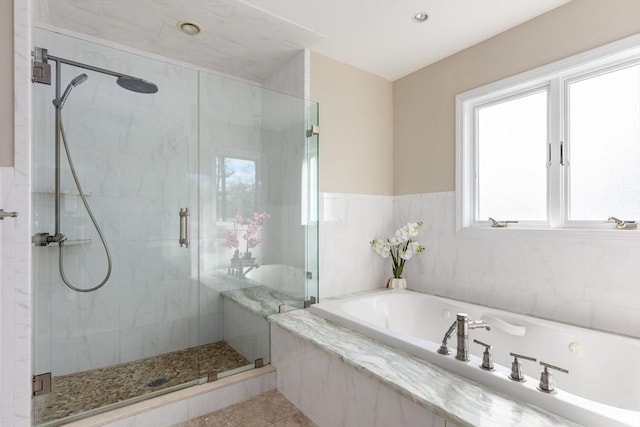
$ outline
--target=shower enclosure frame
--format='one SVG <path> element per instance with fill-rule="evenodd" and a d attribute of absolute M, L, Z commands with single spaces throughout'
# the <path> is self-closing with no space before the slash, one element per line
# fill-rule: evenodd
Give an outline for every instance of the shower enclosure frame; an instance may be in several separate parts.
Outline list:
<path fill-rule="evenodd" d="M 62 64 L 66 64 L 77 67 L 110 75 L 116 77 L 131 77 L 131 76 L 123 74 L 112 72 L 110 70 L 106 70 L 102 68 L 96 67 L 78 62 L 64 59 L 57 56 L 47 55 L 47 58 L 51 60 L 56 62 L 56 75 L 55 77 L 58 82 L 58 89 L 55 96 L 56 99 L 60 99 L 60 95 L 62 87 L 60 82 L 62 73 L 60 70 Z M 316 262 L 315 268 L 312 269 L 313 273 L 311 276 L 307 273 L 307 281 L 305 285 L 305 290 L 307 297 L 312 296 L 317 296 L 317 260 L 316 258 L 315 264 Z M 316 212 L 315 224 L 312 228 L 308 229 L 306 235 L 305 233 L 305 238 L 315 240 L 315 243 L 311 243 L 312 247 L 310 252 L 305 253 L 307 260 L 315 257 L 317 258 L 317 214 Z M 61 187 L 60 178 L 59 172 L 58 171 L 57 183 L 55 192 L 56 194 L 56 198 L 58 201 L 58 206 L 55 208 L 57 212 L 64 211 L 63 207 L 60 206 Z M 196 233 L 195 233 L 198 237 L 194 238 L 194 243 L 200 244 L 200 230 L 199 220 L 196 220 Z M 309 147 L 309 143 L 312 141 L 307 138 L 304 138 L 304 135 L 300 135 L 300 138 L 298 144 L 304 144 L 305 150 Z M 198 74 L 197 80 L 198 82 L 198 90 L 200 90 L 201 78 L 202 72 L 207 72 L 204 70 L 194 69 Z M 58 156 L 58 163 L 60 160 L 59 152 L 61 148 L 61 141 L 57 140 L 55 149 Z M 59 219 L 56 222 L 57 228 L 56 232 L 53 237 L 61 233 Z M 313 206 L 314 204 L 317 210 L 317 189 L 316 187 L 315 202 L 311 203 Z M 200 129 L 198 126 L 198 131 L 197 135 L 198 141 L 197 145 L 201 144 L 200 143 Z M 197 197 L 200 201 L 200 184 L 198 184 Z M 308 103 L 301 98 L 296 98 L 300 101 L 304 101 L 300 104 L 308 105 Z M 315 140 L 316 146 L 316 157 L 317 155 L 317 136 L 312 140 Z M 196 214 L 200 215 L 200 206 L 198 206 Z M 310 203 L 309 200 L 305 201 L 304 199 L 300 201 L 304 204 L 305 203 Z M 203 380 L 202 376 L 195 381 L 202 382 Z M 196 253 L 194 254 L 198 254 L 199 248 L 195 246 Z M 56 133 L 59 139 L 59 129 L 56 129 Z M 309 289 L 314 289 L 316 290 L 312 290 L 309 296 Z M 308 243 L 310 242 L 306 242 L 306 247 L 309 248 Z M 200 119 L 200 112 L 198 112 L 198 116 Z M 265 90 L 263 87 L 258 90 Z M 200 100 L 198 100 L 198 105 L 200 105 Z M 202 173 L 198 169 L 198 174 Z M 302 115 L 305 114 L 301 111 Z M 316 285 L 312 285 L 313 282 Z M 199 200 L 197 203 L 200 204 Z M 317 116 L 317 111 L 315 113 Z M 305 117 L 308 119 L 310 117 Z M 307 125 L 301 124 L 305 126 Z M 221 378 L 222 376 L 218 377 Z"/>

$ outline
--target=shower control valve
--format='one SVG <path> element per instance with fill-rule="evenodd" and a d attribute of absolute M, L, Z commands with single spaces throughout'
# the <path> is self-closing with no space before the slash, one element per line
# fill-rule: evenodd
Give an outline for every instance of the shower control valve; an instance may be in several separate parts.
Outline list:
<path fill-rule="evenodd" d="M 33 236 L 32 241 L 35 245 L 36 246 L 47 246 L 50 242 L 51 236 L 47 233 L 38 233 Z"/>
<path fill-rule="evenodd" d="M 515 381 L 522 382 L 526 381 L 522 372 L 521 364 L 519 359 L 529 360 L 534 362 L 538 361 L 535 358 L 515 353 L 510 352 L 510 356 L 514 357 L 512 364 L 511 373 L 509 378 Z"/>
<path fill-rule="evenodd" d="M 47 246 L 52 243 L 58 243 L 63 242 L 68 239 L 61 233 L 55 235 L 51 235 L 45 232 L 46 233 L 38 233 L 33 236 L 32 241 L 36 246 Z"/>
<path fill-rule="evenodd" d="M 539 364 L 545 368 L 541 372 L 540 382 L 538 387 L 537 387 L 540 391 L 553 394 L 557 392 L 555 388 L 555 383 L 553 379 L 552 373 L 547 370 L 552 369 L 568 374 L 570 372 L 566 369 L 562 368 L 540 361 Z"/>
<path fill-rule="evenodd" d="M 492 354 L 490 352 L 492 345 L 482 342 L 474 338 L 473 342 L 485 347 L 483 354 L 483 360 L 480 368 L 491 371 L 495 370 L 494 365 Z"/>

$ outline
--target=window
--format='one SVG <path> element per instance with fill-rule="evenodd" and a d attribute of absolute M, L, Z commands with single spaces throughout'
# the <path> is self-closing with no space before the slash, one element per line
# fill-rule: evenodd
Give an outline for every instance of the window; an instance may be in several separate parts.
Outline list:
<path fill-rule="evenodd" d="M 613 228 L 607 219 L 614 217 L 627 221 L 640 221 L 640 37 L 635 37 L 458 95 L 456 102 L 457 164 L 456 189 L 458 200 L 458 227 L 487 227 L 493 223 L 488 218 L 520 228 Z"/>
<path fill-rule="evenodd" d="M 546 89 L 520 95 L 493 103 L 476 107 L 477 190 L 478 206 L 477 218 L 491 217 L 534 221 L 544 221 L 546 217 L 546 174 L 545 161 L 547 142 L 547 93 Z"/>
<path fill-rule="evenodd" d="M 570 221 L 592 220 L 613 215 L 630 219 L 640 219 L 640 65 L 636 64 L 567 82 L 567 143 L 569 152 L 567 157 L 569 191 L 568 212 Z"/>

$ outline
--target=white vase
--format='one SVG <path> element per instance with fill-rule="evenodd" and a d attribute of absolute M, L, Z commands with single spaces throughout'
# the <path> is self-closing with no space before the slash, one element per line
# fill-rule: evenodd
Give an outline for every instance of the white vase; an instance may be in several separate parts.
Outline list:
<path fill-rule="evenodd" d="M 397 290 L 403 289 L 407 289 L 407 285 L 406 280 L 405 278 L 390 278 L 387 282 L 386 288 Z"/>

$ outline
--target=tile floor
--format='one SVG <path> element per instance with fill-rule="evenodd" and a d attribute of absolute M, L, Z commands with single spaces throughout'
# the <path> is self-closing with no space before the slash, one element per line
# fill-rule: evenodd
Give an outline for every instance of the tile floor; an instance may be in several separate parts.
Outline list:
<path fill-rule="evenodd" d="M 186 422 L 175 425 L 174 427 L 287 427 L 316 427 L 316 425 L 305 416 L 292 404 L 275 389 L 259 396 Z"/>

